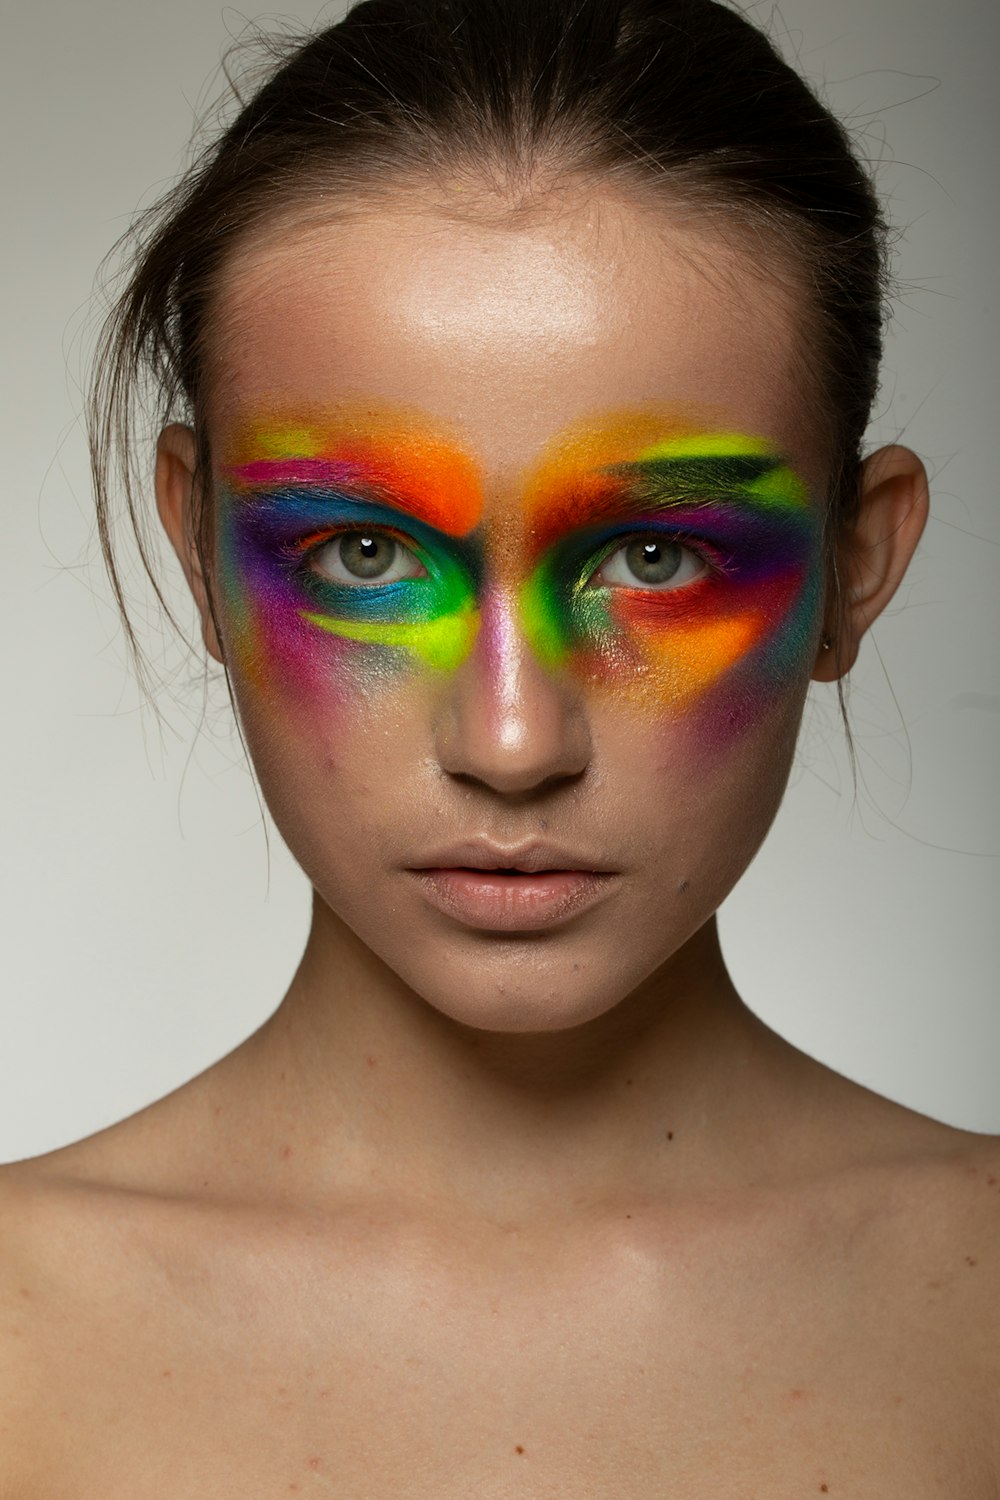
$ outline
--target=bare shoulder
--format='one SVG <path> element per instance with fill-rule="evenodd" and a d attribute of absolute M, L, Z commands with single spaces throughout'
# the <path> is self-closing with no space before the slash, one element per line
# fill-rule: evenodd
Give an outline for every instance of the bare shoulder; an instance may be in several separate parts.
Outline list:
<path fill-rule="evenodd" d="M 913 1174 L 904 1174 L 899 1186 L 899 1224 L 906 1224 L 905 1199 L 910 1191 L 922 1195 L 914 1221 L 922 1231 L 923 1245 L 914 1249 L 922 1275 L 921 1294 L 927 1318 L 939 1320 L 942 1343 L 955 1351 L 957 1367 L 966 1369 L 969 1406 L 981 1414 L 981 1429 L 987 1436 L 993 1470 L 1000 1494 L 1000 1137 L 942 1128 L 941 1150 Z"/>
<path fill-rule="evenodd" d="M 1000 1484 L 1000 1136 L 961 1130 L 886 1101 L 878 1116 L 885 1124 L 881 1135 L 872 1117 L 873 1152 L 858 1170 L 847 1175 L 858 1187 L 855 1247 L 860 1257 L 868 1253 L 874 1307 L 883 1296 L 887 1316 L 898 1316 L 914 1333 L 908 1347 L 924 1350 L 939 1366 L 926 1372 L 929 1380 L 950 1369 L 956 1382 L 955 1398 L 965 1403 L 973 1430 L 987 1434 L 987 1444 L 997 1448 L 991 1456 Z"/>
<path fill-rule="evenodd" d="M 45 1317 L 48 1279 L 44 1271 L 48 1248 L 55 1243 L 59 1225 L 49 1211 L 54 1201 L 41 1175 L 32 1171 L 30 1162 L 0 1166 L 0 1454 L 0 1497 L 19 1495 L 33 1470 L 39 1412 L 44 1409 L 44 1367 L 36 1334 L 38 1317 Z"/>
<path fill-rule="evenodd" d="M 918 1158 L 911 1169 L 901 1173 L 897 1188 L 896 1207 L 901 1220 L 905 1218 L 908 1196 L 916 1195 L 916 1214 L 928 1252 L 937 1255 L 952 1276 L 961 1276 L 968 1291 L 968 1302 L 977 1309 L 977 1329 L 984 1336 L 983 1352 L 993 1360 L 1000 1378 L 1000 1136 L 975 1134 L 941 1126 L 937 1151 Z M 969 1329 L 970 1339 L 977 1330 Z"/>
<path fill-rule="evenodd" d="M 843 1317 L 871 1344 L 872 1357 L 909 1374 L 950 1410 L 950 1420 L 979 1444 L 1000 1481 L 1000 1136 L 959 1129 L 888 1099 L 810 1060 L 789 1121 L 811 1121 L 798 1135 L 804 1143 L 804 1168 L 790 1177 L 789 1202 L 798 1222 L 806 1221 L 816 1245 L 830 1247 Z"/>
<path fill-rule="evenodd" d="M 911 1191 L 920 1195 L 916 1210 L 928 1253 L 937 1256 L 946 1277 L 958 1279 L 966 1289 L 963 1301 L 972 1315 L 966 1333 L 970 1349 L 978 1347 L 997 1378 L 998 1413 L 1000 1417 L 1000 1136 L 975 1134 L 942 1126 L 937 1151 L 918 1161 L 915 1169 L 900 1176 L 897 1204 L 901 1216 L 905 1213 L 906 1197 Z M 930 1291 L 944 1290 L 932 1285 Z"/>
<path fill-rule="evenodd" d="M 148 1220 L 162 1228 L 167 1219 L 180 1215 L 211 1168 L 202 1075 L 136 1113 L 84 1138 L 43 1154 L 0 1166 L 0 1272 L 6 1289 L 16 1271 L 75 1283 L 82 1290 L 90 1265 L 110 1264 Z"/>
<path fill-rule="evenodd" d="M 40 1437 L 60 1414 L 52 1409 L 59 1378 L 69 1382 L 91 1378 L 80 1329 L 92 1321 L 102 1325 L 109 1340 L 121 1322 L 121 1307 L 138 1314 L 150 1295 L 148 1246 L 169 1236 L 172 1167 L 164 1116 L 172 1109 L 168 1100 L 84 1139 L 35 1157 L 0 1165 L 0 1499 L 30 1500 L 37 1492 L 38 1454 L 45 1449 Z"/>
<path fill-rule="evenodd" d="M 885 1100 L 882 1112 L 886 1127 L 880 1141 L 878 1129 L 871 1130 L 876 1147 L 872 1158 L 885 1177 L 886 1207 L 898 1225 L 919 1224 L 923 1246 L 942 1254 L 950 1251 L 967 1269 L 982 1271 L 981 1281 L 1000 1276 L 1000 1135 L 976 1133 L 949 1125 Z"/>
<path fill-rule="evenodd" d="M 916 1256 L 938 1257 L 979 1275 L 968 1282 L 997 1289 L 1000 1278 L 1000 1134 L 983 1134 L 951 1126 L 841 1079 L 845 1093 L 832 1095 L 839 1108 L 837 1118 L 844 1141 L 844 1181 L 858 1184 L 863 1198 L 868 1197 L 873 1219 L 886 1228 L 888 1238 L 908 1239 Z M 1000 1300 L 995 1303 L 1000 1317 Z"/>
<path fill-rule="evenodd" d="M 865 1380 L 885 1396 L 887 1428 L 903 1409 L 923 1412 L 915 1431 L 938 1433 L 969 1468 L 964 1491 L 956 1475 L 948 1493 L 1000 1494 L 1000 1137 L 958 1129 L 888 1099 L 813 1064 L 804 1072 L 805 1086 L 790 1119 L 811 1122 L 799 1133 L 806 1145 L 788 1182 L 783 1226 L 809 1248 L 800 1273 L 789 1256 L 783 1270 L 804 1300 L 828 1297 L 836 1312 L 831 1331 L 830 1362 L 841 1368 L 844 1388 Z M 844 1329 L 843 1360 L 834 1352 L 837 1328 Z"/>

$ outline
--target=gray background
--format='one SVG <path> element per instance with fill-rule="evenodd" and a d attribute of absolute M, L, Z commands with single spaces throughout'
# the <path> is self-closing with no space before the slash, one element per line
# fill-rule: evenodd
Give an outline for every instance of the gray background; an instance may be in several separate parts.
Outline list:
<path fill-rule="evenodd" d="M 272 830 L 267 848 L 255 793 L 230 724 L 225 695 L 176 650 L 140 590 L 137 607 L 147 647 L 172 684 L 163 725 L 141 707 L 94 545 L 79 385 L 93 328 L 93 272 L 138 205 L 152 200 L 182 166 L 193 117 L 219 90 L 212 75 L 225 44 L 265 13 L 192 0 L 62 0 L 33 7 L 23 2 L 3 17 L 5 228 L 3 245 L 5 546 L 0 549 L 3 695 L 0 1160 L 23 1158 L 84 1136 L 165 1094 L 233 1048 L 273 1011 L 295 966 L 308 925 L 307 885 Z M 810 1054 L 911 1107 L 974 1130 L 1000 1131 L 999 797 L 1000 735 L 1000 520 L 995 485 L 998 200 L 995 64 L 1000 33 L 994 1 L 786 0 L 750 8 L 859 135 L 901 234 L 897 270 L 902 284 L 872 443 L 901 439 L 924 455 L 933 477 L 933 517 L 907 583 L 865 644 L 850 696 L 863 780 L 855 801 L 831 688 L 815 688 L 786 802 L 764 849 L 722 911 L 722 937 L 738 985 L 763 1018 Z M 308 28 L 320 12 L 303 0 L 283 17 Z"/>

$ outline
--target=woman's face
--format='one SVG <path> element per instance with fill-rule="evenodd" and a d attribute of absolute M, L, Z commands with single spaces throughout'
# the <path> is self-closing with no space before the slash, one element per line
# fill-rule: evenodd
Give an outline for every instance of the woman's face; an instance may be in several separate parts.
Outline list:
<path fill-rule="evenodd" d="M 712 915 L 757 850 L 783 793 L 822 618 L 824 455 L 801 384 L 800 315 L 791 293 L 754 277 L 742 256 L 690 220 L 581 187 L 529 215 L 474 214 L 416 198 L 259 238 L 232 263 L 217 301 L 210 429 L 217 511 L 216 590 L 222 639 L 248 744 L 275 821 L 325 904 L 430 1005 L 470 1026 L 512 1031 L 559 1030 L 605 1013 L 669 960 Z"/>

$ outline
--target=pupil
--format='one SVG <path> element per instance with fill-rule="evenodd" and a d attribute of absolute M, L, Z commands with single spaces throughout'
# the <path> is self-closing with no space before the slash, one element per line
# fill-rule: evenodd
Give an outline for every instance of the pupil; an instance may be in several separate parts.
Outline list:
<path fill-rule="evenodd" d="M 396 543 L 390 539 L 373 537 L 361 532 L 343 534 L 340 540 L 340 557 L 348 571 L 359 577 L 377 577 L 388 569 L 394 558 Z"/>
<path fill-rule="evenodd" d="M 646 541 L 635 541 L 626 550 L 626 560 L 630 569 L 640 581 L 651 584 L 668 581 L 679 569 L 681 562 L 681 547 L 673 543 Z"/>

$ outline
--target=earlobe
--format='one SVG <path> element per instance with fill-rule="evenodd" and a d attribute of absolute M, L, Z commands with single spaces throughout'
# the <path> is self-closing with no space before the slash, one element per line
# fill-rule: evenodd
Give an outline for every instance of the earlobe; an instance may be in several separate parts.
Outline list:
<path fill-rule="evenodd" d="M 155 489 L 158 514 L 183 570 L 200 614 L 203 638 L 207 651 L 222 664 L 224 657 L 209 607 L 208 592 L 194 540 L 193 507 L 197 451 L 195 434 L 190 427 L 175 422 L 162 429 L 157 444 L 155 470 Z"/>
<path fill-rule="evenodd" d="M 929 510 L 928 480 L 923 462 L 908 448 L 894 444 L 881 448 L 862 463 L 861 492 L 857 516 L 837 543 L 837 560 L 843 594 L 841 619 L 827 618 L 812 676 L 817 681 L 834 681 L 854 666 L 863 636 L 895 594 L 923 533 Z M 828 601 L 832 612 L 836 601 Z M 825 650 L 822 641 L 831 642 Z"/>

